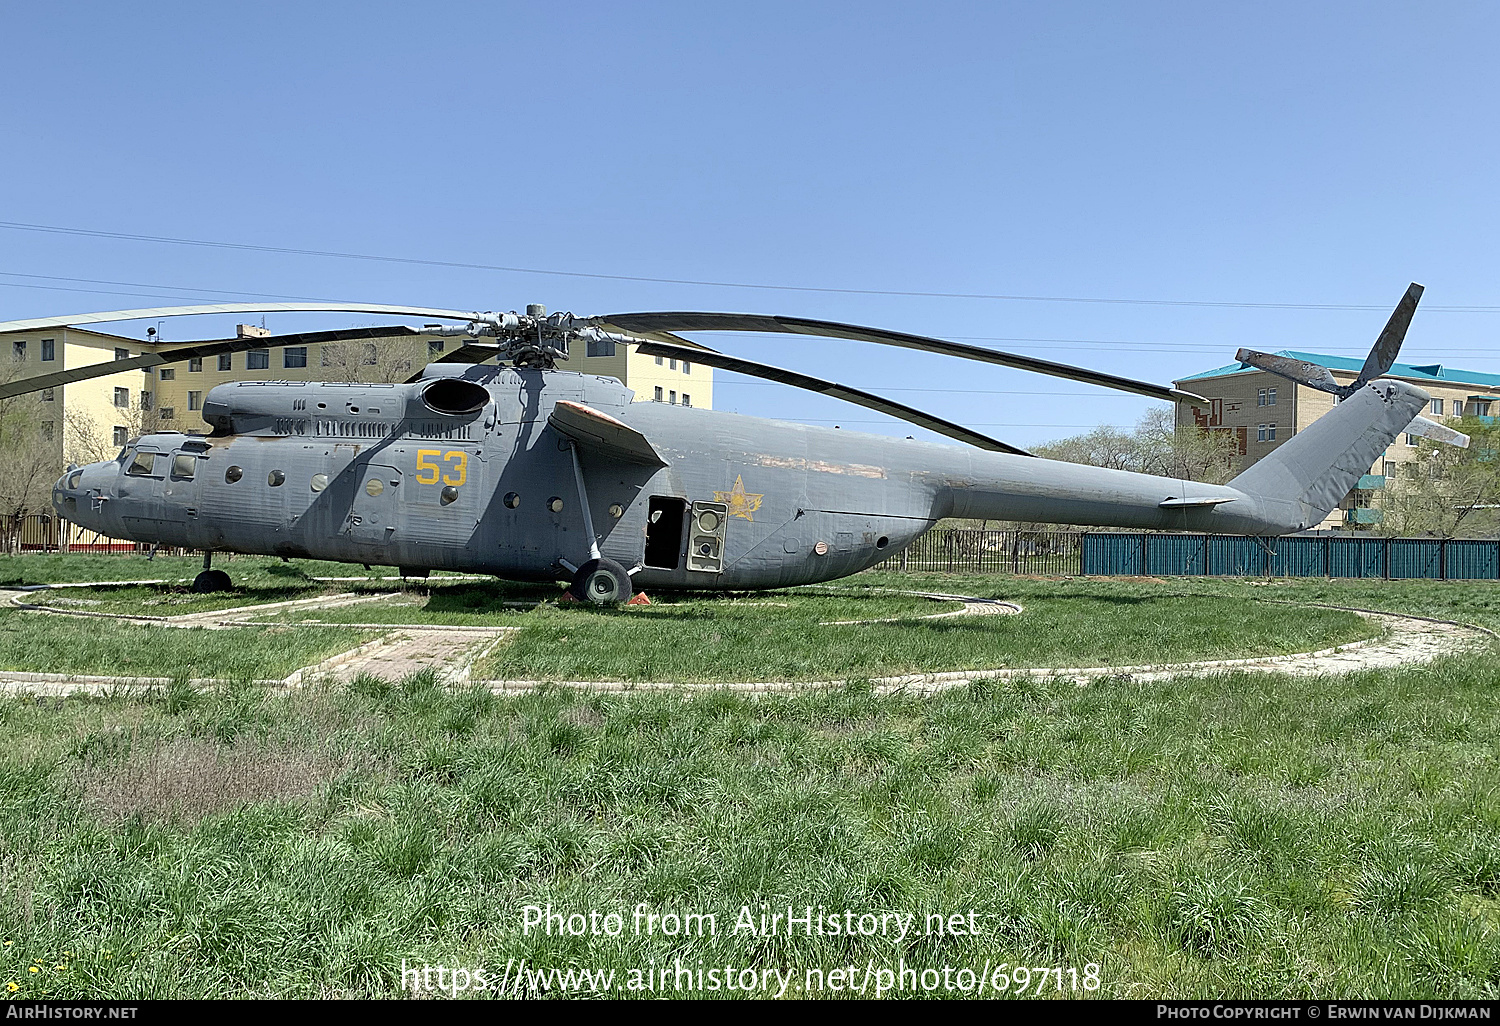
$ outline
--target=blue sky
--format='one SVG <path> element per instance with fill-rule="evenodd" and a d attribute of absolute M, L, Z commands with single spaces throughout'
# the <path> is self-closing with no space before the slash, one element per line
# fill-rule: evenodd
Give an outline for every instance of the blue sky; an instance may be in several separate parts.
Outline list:
<path fill-rule="evenodd" d="M 1175 302 L 1052 302 L 720 288 L 519 274 L 188 247 L 0 228 L 0 319 L 119 308 L 238 292 L 495 310 L 536 302 L 581 313 L 699 308 L 797 314 L 939 335 L 1163 381 L 1227 363 L 1238 345 L 1355 355 L 1367 349 L 1409 280 L 1429 287 L 1402 358 L 1500 372 L 1492 341 L 1500 316 L 1495 50 L 1500 8 L 1483 4 L 1296 3 L 758 4 L 428 3 L 7 5 L 0 19 L 9 45 L 0 84 L 0 222 L 597 273 L 839 289 Z M 728 351 L 878 391 L 1023 445 L 1138 417 L 1151 401 L 986 366 L 838 341 L 701 336 Z M 820 397 L 720 374 L 717 407 L 902 435 L 913 429 Z M 219 336 L 235 318 L 168 324 L 169 340 Z M 370 322 L 368 318 L 274 315 L 273 330 Z M 1311 303 L 1382 309 L 1297 309 Z"/>

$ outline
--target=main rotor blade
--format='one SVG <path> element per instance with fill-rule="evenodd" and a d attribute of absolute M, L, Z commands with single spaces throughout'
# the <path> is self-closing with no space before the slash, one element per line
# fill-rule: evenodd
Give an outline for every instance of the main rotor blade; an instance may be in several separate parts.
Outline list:
<path fill-rule="evenodd" d="M 841 323 L 781 316 L 704 312 L 641 312 L 610 315 L 591 319 L 596 323 L 629 333 L 642 334 L 663 331 L 741 331 L 802 334 L 870 342 L 947 355 L 1030 371 L 1125 391 L 1173 402 L 1180 400 L 1208 402 L 1204 397 L 1177 389 L 1045 360 L 927 337 Z"/>
<path fill-rule="evenodd" d="M 235 313 L 299 312 L 331 312 L 370 313 L 429 318 L 444 320 L 474 321 L 479 319 L 477 312 L 375 304 L 294 302 L 290 303 L 228 303 L 135 309 L 0 322 L 0 333 L 140 319 L 159 319 L 182 316 Z"/>
<path fill-rule="evenodd" d="M 149 369 L 160 365 L 180 363 L 195 358 L 203 358 L 251 350 L 289 347 L 341 341 L 421 334 L 418 330 L 403 326 L 357 328 L 274 336 L 250 337 L 180 346 L 164 352 L 147 353 L 140 356 L 23 378 L 0 384 L 0 400 L 46 389 L 125 372 Z"/>
<path fill-rule="evenodd" d="M 1352 387 L 1356 388 L 1386 373 L 1395 362 L 1424 289 L 1422 285 L 1412 283 L 1393 312 L 1386 326 L 1376 341 Z"/>
<path fill-rule="evenodd" d="M 650 356 L 673 357 L 769 380 L 820 393 L 889 415 L 983 449 L 1025 456 L 1034 454 L 924 412 L 863 391 L 776 367 L 744 360 L 720 353 L 648 341 L 638 344 L 638 352 Z"/>

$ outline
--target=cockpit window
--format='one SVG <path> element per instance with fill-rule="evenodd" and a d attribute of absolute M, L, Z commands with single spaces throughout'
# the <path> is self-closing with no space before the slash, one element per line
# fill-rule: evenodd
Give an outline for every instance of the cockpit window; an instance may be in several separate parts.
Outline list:
<path fill-rule="evenodd" d="M 187 453 L 179 453 L 173 457 L 172 468 L 172 477 L 182 479 L 192 479 L 195 474 L 197 457 Z"/>
<path fill-rule="evenodd" d="M 142 476 L 148 476 L 152 474 L 154 469 L 156 454 L 147 452 L 138 452 L 127 466 L 126 471 L 127 475 Z"/>

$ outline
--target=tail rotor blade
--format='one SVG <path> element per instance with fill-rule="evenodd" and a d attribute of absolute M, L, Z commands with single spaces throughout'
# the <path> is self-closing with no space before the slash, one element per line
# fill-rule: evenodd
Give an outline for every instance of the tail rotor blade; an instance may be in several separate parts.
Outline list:
<path fill-rule="evenodd" d="M 1356 388 L 1386 373 L 1395 362 L 1424 289 L 1422 285 L 1412 283 L 1393 312 L 1387 324 L 1374 345 L 1354 384 Z"/>

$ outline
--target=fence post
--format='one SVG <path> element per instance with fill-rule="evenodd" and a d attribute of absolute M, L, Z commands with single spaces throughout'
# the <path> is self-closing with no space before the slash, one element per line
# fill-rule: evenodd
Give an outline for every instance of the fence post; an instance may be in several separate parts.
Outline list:
<path fill-rule="evenodd" d="M 1447 580 L 1447 575 L 1446 556 L 1448 539 L 1442 537 L 1439 541 L 1439 580 Z"/>

